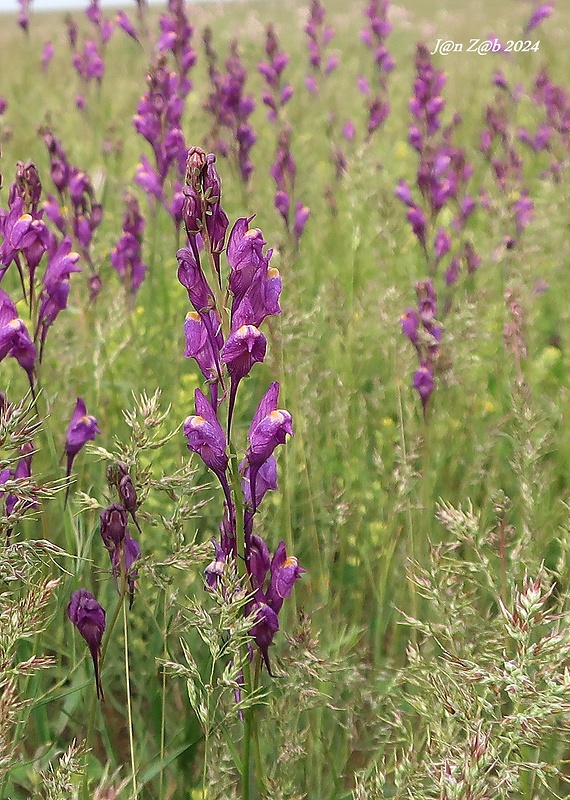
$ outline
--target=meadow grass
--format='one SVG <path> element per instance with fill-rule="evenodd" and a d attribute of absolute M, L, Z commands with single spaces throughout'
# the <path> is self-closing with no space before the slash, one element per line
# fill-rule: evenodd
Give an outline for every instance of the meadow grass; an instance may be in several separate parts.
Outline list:
<path fill-rule="evenodd" d="M 275 678 L 262 674 L 263 700 L 255 699 L 260 741 L 253 798 L 534 798 L 567 796 L 568 722 L 568 495 L 570 387 L 566 348 L 570 324 L 564 289 L 570 255 L 568 232 L 569 177 L 563 168 L 559 182 L 541 178 L 548 158 L 524 149 L 524 180 L 534 204 L 534 218 L 513 250 L 504 249 L 508 197 L 501 196 L 478 146 L 486 106 L 494 102 L 493 74 L 499 67 L 524 96 L 512 110 L 511 129 L 534 128 L 544 116 L 528 96 L 535 76 L 545 63 L 554 82 L 564 84 L 570 69 L 570 8 L 562 8 L 528 37 L 541 43 L 536 53 L 433 56 L 446 75 L 444 120 L 461 113 L 456 139 L 474 165 L 471 192 L 490 192 L 493 211 L 478 207 L 468 231 L 482 260 L 475 274 L 458 282 L 444 325 L 438 380 L 426 420 L 411 382 L 418 359 L 398 320 L 415 301 L 414 283 L 426 277 L 425 258 L 393 190 L 400 179 L 413 183 L 418 159 L 407 142 L 416 42 L 449 39 L 467 44 L 472 37 L 520 38 L 531 7 L 514 1 L 405 0 L 391 9 L 393 29 L 387 44 L 398 66 L 389 79 L 391 112 L 384 126 L 364 143 L 365 113 L 356 77 L 373 75 L 370 53 L 359 40 L 365 3 L 326 2 L 340 64 L 315 98 L 303 86 L 308 60 L 302 31 L 308 8 L 296 2 L 252 2 L 188 6 L 198 58 L 183 123 L 187 144 L 203 145 L 210 123 L 202 107 L 209 87 L 200 34 L 210 25 L 215 49 L 224 57 L 234 36 L 249 72 L 248 89 L 260 98 L 264 30 L 272 21 L 291 60 L 286 73 L 296 92 L 286 109 L 298 171 L 295 193 L 312 211 L 297 253 L 289 247 L 274 205 L 270 172 L 277 136 L 260 102 L 251 118 L 259 138 L 251 153 L 256 172 L 245 190 L 233 165 L 219 157 L 224 207 L 231 220 L 254 213 L 283 279 L 282 315 L 270 322 L 268 356 L 242 387 L 235 428 L 243 444 L 251 417 L 270 380 L 281 381 L 281 404 L 293 415 L 295 435 L 279 455 L 280 490 L 267 496 L 257 524 L 273 547 L 282 538 L 307 571 L 284 610 L 272 653 Z M 193 409 L 193 390 L 204 383 L 197 366 L 183 357 L 186 296 L 176 277 L 178 239 L 163 208 L 153 215 L 141 189 L 136 189 L 148 219 L 143 254 L 150 271 L 133 304 L 110 266 L 109 255 L 120 234 L 123 195 L 147 146 L 130 123 L 145 86 L 150 54 L 117 31 L 109 43 L 102 87 L 91 86 L 83 114 L 73 107 L 78 83 L 72 70 L 62 14 L 34 14 L 27 39 L 9 14 L 2 17 L 0 94 L 9 102 L 2 123 L 3 208 L 16 162 L 32 159 L 49 188 L 49 162 L 37 126 L 47 123 L 64 144 L 71 162 L 90 173 L 105 212 L 92 249 L 104 285 L 94 304 L 80 275 L 71 281 L 70 305 L 50 332 L 39 376 L 41 433 L 35 436 L 34 477 L 44 485 L 61 478 L 65 430 L 78 394 L 97 418 L 103 434 L 75 459 L 77 481 L 66 509 L 62 491 L 43 501 L 40 511 L 19 523 L 3 550 L 1 657 L 6 723 L 0 723 L 0 798 L 115 797 L 110 788 L 141 798 L 237 798 L 242 725 L 233 704 L 235 678 L 218 652 L 228 610 L 203 590 L 203 574 L 222 511 L 222 496 L 210 473 L 188 452 L 180 426 Z M 112 616 L 118 599 L 99 534 L 99 511 L 112 500 L 104 472 L 111 457 L 125 459 L 138 477 L 143 555 L 135 604 L 128 620 L 129 692 L 125 694 L 125 629 L 120 616 L 104 664 L 105 705 L 95 705 L 91 660 L 64 612 L 73 589 L 88 587 Z M 348 172 L 335 184 L 330 117 L 354 119 L 358 135 L 346 148 Z M 3 360 L 1 388 L 17 403 L 27 390 L 26 377 L 13 358 Z M 521 363 L 504 327 L 514 322 L 505 292 L 519 303 L 518 332 L 527 349 Z M 45 74 L 39 68 L 41 47 L 50 37 L 56 56 Z M 17 667 L 32 657 L 52 659 L 38 671 Z M 19 285 L 13 269 L 1 283 L 12 295 Z M 13 457 L 13 430 L 3 438 L 3 458 Z M 243 609 L 236 609 L 231 623 L 239 633 Z M 235 639 L 236 660 L 247 630 Z M 47 540 L 61 553 L 32 543 Z M 336 211 L 326 198 L 332 186 Z"/>

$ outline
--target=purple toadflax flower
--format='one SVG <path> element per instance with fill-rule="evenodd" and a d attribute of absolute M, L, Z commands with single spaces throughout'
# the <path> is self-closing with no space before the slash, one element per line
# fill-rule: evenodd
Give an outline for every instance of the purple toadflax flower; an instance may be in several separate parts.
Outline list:
<path fill-rule="evenodd" d="M 309 17 L 304 29 L 307 39 L 310 71 L 305 80 L 305 85 L 311 93 L 316 94 L 319 90 L 319 85 L 323 75 L 328 75 L 332 73 L 338 64 L 338 57 L 334 54 L 326 54 L 325 49 L 335 35 L 332 27 L 325 24 L 325 9 L 320 0 L 311 0 L 309 12 Z"/>
<path fill-rule="evenodd" d="M 419 360 L 419 367 L 413 377 L 413 386 L 420 396 L 424 418 L 426 418 L 429 401 L 435 386 L 435 370 L 443 328 L 437 321 L 437 298 L 433 280 L 429 279 L 416 283 L 416 291 L 418 302 L 417 310 L 410 308 L 405 311 L 400 320 L 403 334 L 414 344 Z"/>
<path fill-rule="evenodd" d="M 0 287 L 0 361 L 9 356 L 15 358 L 27 374 L 32 390 L 34 386 L 34 368 L 37 352 L 28 332 L 25 324 L 19 316 L 15 305 L 7 293 Z"/>
<path fill-rule="evenodd" d="M 554 3 L 544 3 L 535 8 L 526 25 L 524 31 L 525 36 L 528 34 L 545 20 L 551 16 L 554 11 L 555 7 Z"/>
<path fill-rule="evenodd" d="M 271 672 L 268 650 L 279 627 L 278 616 L 285 599 L 291 595 L 295 583 L 306 570 L 299 565 L 297 558 L 287 556 L 285 543 L 281 540 L 271 560 L 267 545 L 260 537 L 253 535 L 251 539 L 248 561 L 248 568 L 254 588 L 254 597 L 247 607 L 247 613 L 256 612 L 256 621 L 250 632 L 259 648 L 270 675 Z"/>
<path fill-rule="evenodd" d="M 118 591 L 122 592 L 128 587 L 130 601 L 128 608 L 132 608 L 134 600 L 135 584 L 138 574 L 137 568 L 133 568 L 134 563 L 140 558 L 141 552 L 139 544 L 129 534 L 127 525 L 128 521 L 127 507 L 116 503 L 110 505 L 101 512 L 100 519 L 100 531 L 103 542 L 109 553 L 113 573 Z"/>
<path fill-rule="evenodd" d="M 388 99 L 388 76 L 395 67 L 395 63 L 385 44 L 387 38 L 391 31 L 391 24 L 388 19 L 389 0 L 370 0 L 364 13 L 368 19 L 368 25 L 361 33 L 361 38 L 365 45 L 372 51 L 375 69 L 375 88 L 365 92 L 368 112 L 367 129 L 367 140 L 369 140 L 375 131 L 385 122 L 390 110 L 390 105 Z"/>
<path fill-rule="evenodd" d="M 266 30 L 266 39 L 265 50 L 267 57 L 267 61 L 261 61 L 258 65 L 258 71 L 263 77 L 267 87 L 262 96 L 263 103 L 268 107 L 267 117 L 269 121 L 275 121 L 279 118 L 281 110 L 289 101 L 293 94 L 293 87 L 288 83 L 283 83 L 283 73 L 289 61 L 289 56 L 283 51 L 279 51 L 279 41 L 273 25 L 269 24 Z"/>
<path fill-rule="evenodd" d="M 88 441 L 94 440 L 96 435 L 101 433 L 97 420 L 94 416 L 88 415 L 85 403 L 82 397 L 78 397 L 74 411 L 67 429 L 65 451 L 67 458 L 66 478 L 69 478 L 74 460 L 78 453 Z M 67 500 L 70 487 L 68 483 L 66 494 L 66 502 Z"/>
<path fill-rule="evenodd" d="M 199 454 L 204 463 L 219 478 L 229 508 L 233 506 L 230 494 L 228 479 L 226 474 L 229 461 L 227 453 L 227 439 L 212 405 L 198 387 L 195 391 L 195 414 L 188 417 L 185 421 L 183 427 L 184 435 L 186 436 L 188 449 Z"/>
<path fill-rule="evenodd" d="M 99 700 L 104 700 L 104 695 L 100 675 L 101 644 L 105 627 L 105 611 L 90 592 L 84 589 L 79 589 L 74 592 L 67 607 L 67 614 L 70 620 L 77 628 L 89 647 L 94 667 L 97 696 Z"/>
<path fill-rule="evenodd" d="M 270 169 L 270 173 L 274 180 L 276 187 L 276 192 L 274 198 L 274 205 L 284 222 L 286 230 L 292 242 L 294 249 L 298 248 L 299 242 L 310 214 L 310 209 L 298 200 L 292 212 L 297 166 L 291 150 L 291 139 L 292 131 L 290 126 L 285 126 L 279 134 L 275 159 Z"/>
<path fill-rule="evenodd" d="M 142 243 L 145 224 L 144 218 L 140 212 L 138 201 L 133 195 L 127 194 L 125 198 L 126 210 L 123 219 L 123 234 L 111 252 L 110 260 L 113 267 L 122 279 L 125 286 L 134 298 L 144 279 L 148 267 L 142 261 Z"/>
<path fill-rule="evenodd" d="M 277 446 L 285 443 L 287 435 L 293 435 L 292 420 L 291 415 L 285 410 L 278 409 L 279 383 L 273 382 L 261 400 L 255 413 L 248 433 L 249 445 L 245 455 L 246 462 L 249 467 L 250 490 L 251 494 L 253 512 L 257 507 L 258 503 L 256 482 L 258 473 L 263 464 L 268 460 Z"/>
<path fill-rule="evenodd" d="M 249 121 L 249 117 L 255 108 L 255 100 L 252 94 L 244 92 L 248 74 L 239 55 L 237 41 L 233 40 L 230 45 L 230 53 L 225 63 L 226 73 L 221 72 L 216 65 L 216 56 L 212 46 L 212 35 L 210 30 L 204 36 L 212 91 L 209 95 L 204 107 L 213 119 L 208 138 L 209 146 L 224 157 L 232 159 L 244 183 L 248 184 L 254 169 L 250 156 L 250 150 L 258 139 Z M 227 139 L 225 130 L 229 131 Z"/>
<path fill-rule="evenodd" d="M 54 47 L 52 41 L 46 41 L 42 50 L 41 63 L 42 70 L 44 73 L 47 72 L 50 63 L 54 55 Z"/>

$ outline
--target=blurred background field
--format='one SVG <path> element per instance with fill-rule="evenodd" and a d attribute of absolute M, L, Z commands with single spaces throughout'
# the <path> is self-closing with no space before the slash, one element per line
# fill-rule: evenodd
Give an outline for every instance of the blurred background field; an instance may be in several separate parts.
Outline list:
<path fill-rule="evenodd" d="M 289 0 L 188 4 L 197 58 L 184 116 L 186 144 L 203 146 L 211 123 L 202 107 L 209 89 L 201 35 L 210 26 L 221 62 L 235 37 L 248 72 L 247 88 L 259 101 L 250 121 L 259 137 L 251 152 L 255 171 L 247 188 L 230 162 L 217 158 L 229 220 L 254 215 L 283 278 L 282 315 L 270 324 L 268 359 L 246 380 L 235 422 L 244 443 L 251 416 L 270 380 L 282 381 L 281 402 L 293 415 L 295 435 L 279 455 L 280 489 L 265 500 L 260 529 L 274 545 L 283 538 L 305 569 L 274 645 L 277 675 L 261 725 L 269 797 L 297 798 L 400 797 L 482 798 L 493 784 L 498 798 L 566 797 L 568 743 L 551 728 L 567 726 L 567 660 L 553 678 L 541 674 L 539 651 L 518 667 L 535 688 L 514 700 L 496 676 L 517 658 L 517 638 L 503 627 L 499 599 L 511 610 L 526 574 L 555 587 L 547 605 L 558 613 L 568 612 L 567 540 L 570 455 L 569 310 L 566 291 L 570 262 L 568 150 L 558 182 L 542 177 L 550 155 L 524 150 L 524 180 L 535 214 L 514 249 L 505 248 L 509 197 L 500 195 L 479 146 L 486 106 L 495 102 L 497 69 L 521 97 L 509 107 L 511 132 L 537 128 L 545 114 L 530 97 L 537 72 L 546 65 L 552 82 L 564 86 L 570 73 L 570 6 L 559 2 L 554 14 L 526 37 L 522 34 L 533 5 L 515 0 L 405 0 L 390 7 L 392 31 L 386 43 L 397 64 L 389 79 L 390 115 L 383 126 L 365 142 L 365 110 L 357 79 L 373 74 L 371 55 L 359 39 L 365 3 L 326 0 L 327 21 L 337 32 L 330 45 L 340 64 L 315 97 L 307 92 L 306 5 Z M 176 279 L 176 250 L 182 244 L 163 208 L 154 215 L 133 179 L 140 156 L 151 152 L 132 124 L 153 52 L 116 30 L 107 48 L 102 86 L 90 85 L 84 113 L 74 108 L 78 82 L 71 67 L 63 12 L 33 13 L 27 38 L 9 13 L 0 18 L 0 93 L 9 105 L 0 122 L 4 208 L 16 161 L 33 160 L 49 188 L 49 161 L 37 126 L 46 125 L 61 139 L 71 161 L 89 173 L 105 214 L 92 246 L 103 288 L 93 304 L 82 275 L 71 281 L 70 306 L 50 332 L 41 374 L 40 408 L 45 421 L 33 469 L 45 481 L 61 477 L 65 430 L 77 396 L 83 396 L 103 431 L 96 444 L 110 451 L 132 434 L 122 412 L 134 408 L 134 396 L 160 389 L 166 430 L 174 431 L 193 410 L 193 390 L 203 382 L 195 363 L 183 357 L 187 295 Z M 437 383 L 426 420 L 412 382 L 417 356 L 401 330 L 400 316 L 416 303 L 414 283 L 427 277 L 424 255 L 393 192 L 399 180 L 414 184 L 418 158 L 408 142 L 416 42 L 423 40 L 431 51 L 439 38 L 463 43 L 491 37 L 540 40 L 538 52 L 434 55 L 432 62 L 446 73 L 444 121 L 462 115 L 454 140 L 474 166 L 471 193 L 489 192 L 492 209 L 476 208 L 468 232 L 482 261 L 475 273 L 458 282 L 444 327 Z M 50 540 L 74 556 L 44 570 L 61 578 L 44 633 L 18 644 L 20 658 L 50 653 L 55 665 L 20 683 L 27 701 L 16 730 L 17 756 L 0 783 L 0 796 L 16 800 L 44 792 L 39 772 L 74 739 L 84 738 L 92 668 L 64 615 L 70 592 L 80 584 L 92 589 L 112 607 L 115 590 L 103 563 L 97 518 L 109 495 L 102 455 L 89 448 L 76 459 L 77 484 L 66 511 L 60 494 L 18 527 L 17 538 Z M 231 780 L 216 787 L 215 768 L 203 790 L 201 730 L 181 681 L 165 676 L 157 659 L 181 660 L 181 630 L 201 667 L 208 658 L 199 636 L 183 624 L 188 596 L 206 604 L 201 563 L 189 569 L 142 568 L 131 623 L 131 684 L 140 798 L 232 797 Z M 202 544 L 218 534 L 222 495 L 178 431 L 161 450 L 141 453 L 138 468 L 154 476 L 141 511 L 143 556 L 166 563 L 179 537 Z M 291 59 L 285 74 L 296 91 L 285 109 L 298 171 L 295 192 L 312 211 L 297 252 L 290 248 L 273 204 L 274 186 L 269 171 L 276 150 L 276 132 L 259 100 L 264 84 L 257 70 L 270 22 Z M 107 701 L 88 768 L 95 783 L 120 769 L 118 781 L 130 775 L 120 637 L 103 670 Z M 135 191 L 148 218 L 143 253 L 150 270 L 133 304 L 108 261 L 121 230 L 124 191 Z M 499 738 L 497 749 L 481 771 L 489 780 L 480 793 L 444 794 L 445 763 L 457 764 L 477 729 Z M 205 502 L 179 531 L 164 525 L 174 504 L 158 483 L 191 461 L 195 468 L 182 495 L 190 505 Z M 450 710 L 468 679 L 448 653 L 489 668 L 463 709 Z M 513 720 L 532 731 L 517 757 L 501 750 L 499 727 Z M 24 395 L 27 379 L 13 359 L 5 359 L 0 384 L 12 401 Z M 345 143 L 347 172 L 337 181 L 331 152 L 348 117 L 355 122 L 356 138 Z M 464 517 L 450 525 L 444 504 L 475 513 L 479 538 L 468 539 Z M 543 677 L 561 705 L 540 717 L 537 698 Z M 514 320 L 509 298 L 516 298 L 523 358 L 504 331 Z M 537 614 L 529 645 L 563 624 Z M 232 778 L 223 736 L 217 736 L 212 763 Z M 49 38 L 56 51 L 47 71 L 40 70 L 42 47 Z M 9 292 L 18 288 L 17 274 L 8 273 L 1 284 Z M 162 6 L 149 9 L 149 28 L 154 32 Z M 440 308 L 448 295 L 439 274 Z M 82 36 L 88 23 L 74 10 Z M 506 778 L 491 784 L 504 765 Z"/>

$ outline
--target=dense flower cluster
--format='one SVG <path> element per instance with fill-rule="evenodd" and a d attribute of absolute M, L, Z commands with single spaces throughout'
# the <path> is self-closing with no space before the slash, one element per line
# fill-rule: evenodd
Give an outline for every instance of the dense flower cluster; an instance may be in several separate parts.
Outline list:
<path fill-rule="evenodd" d="M 212 586 L 221 580 L 226 562 L 244 560 L 248 589 L 253 595 L 246 611 L 256 614 L 256 622 L 251 632 L 269 669 L 268 648 L 279 626 L 277 615 L 302 570 L 294 558 L 287 558 L 284 542 L 280 542 L 272 559 L 264 541 L 253 533 L 254 517 L 267 490 L 276 488 L 276 464 L 273 451 L 293 433 L 291 415 L 278 405 L 279 384 L 273 382 L 260 402 L 250 425 L 245 456 L 240 466 L 242 498 L 235 498 L 235 465 L 231 463 L 228 454 L 236 396 L 240 383 L 250 372 L 254 364 L 264 361 L 267 343 L 260 327 L 266 317 L 280 313 L 281 280 L 278 271 L 270 266 L 271 250 L 264 252 L 266 243 L 260 230 L 250 227 L 251 218 L 238 219 L 231 230 L 227 246 L 227 259 L 230 269 L 225 287 L 219 262 L 229 221 L 221 206 L 221 182 L 215 167 L 215 157 L 194 146 L 188 153 L 185 196 L 184 218 L 190 246 L 178 251 L 178 276 L 187 293 L 194 310 L 188 314 L 185 322 L 186 356 L 194 358 L 209 385 L 209 398 L 198 388 L 195 392 L 195 412 L 186 419 L 183 427 L 189 449 L 199 455 L 206 466 L 216 475 L 223 489 L 224 507 L 220 542 L 215 542 L 215 559 L 206 572 L 207 583 Z M 197 236 L 202 238 L 205 254 L 211 263 L 213 284 L 209 283 L 202 267 Z M 227 396 L 228 410 L 225 430 L 219 418 L 221 407 Z M 231 298 L 229 309 L 225 309 L 224 297 Z M 237 519 L 238 508 L 243 508 L 243 518 Z"/>
<path fill-rule="evenodd" d="M 47 333 L 61 312 L 67 307 L 70 274 L 80 271 L 77 265 L 79 254 L 71 251 L 71 240 L 67 235 L 60 241 L 44 220 L 44 213 L 50 218 L 48 210 L 40 207 L 42 187 L 38 171 L 33 162 L 18 162 L 16 179 L 10 188 L 7 210 L 0 209 L 0 234 L 4 237 L 0 249 L 0 282 L 13 263 L 19 274 L 24 299 L 28 308 L 33 336 L 29 332 L 28 326 L 17 311 L 15 304 L 6 291 L 0 288 L 0 361 L 7 356 L 13 356 L 26 372 L 33 389 L 35 376 L 36 360 L 41 361 Z M 38 280 L 37 271 L 44 258 L 46 262 L 42 277 Z"/>
<path fill-rule="evenodd" d="M 212 88 L 204 107 L 211 117 L 212 123 L 208 138 L 211 148 L 224 157 L 233 159 L 244 183 L 248 182 L 254 170 L 250 155 L 251 149 L 257 140 L 257 136 L 248 119 L 256 106 L 253 95 L 245 91 L 247 73 L 239 54 L 237 41 L 233 40 L 230 45 L 230 53 L 225 63 L 225 73 L 216 66 L 217 56 L 212 45 L 212 31 L 208 29 L 203 33 L 210 80 Z"/>

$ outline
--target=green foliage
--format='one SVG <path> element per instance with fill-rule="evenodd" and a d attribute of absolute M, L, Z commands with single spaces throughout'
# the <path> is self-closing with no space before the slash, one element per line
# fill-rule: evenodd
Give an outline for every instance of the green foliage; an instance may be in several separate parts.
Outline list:
<path fill-rule="evenodd" d="M 271 324 L 267 361 L 245 382 L 233 429 L 243 443 L 254 410 L 270 379 L 281 381 L 280 403 L 293 415 L 295 435 L 279 458 L 280 490 L 267 496 L 256 524 L 273 547 L 283 539 L 305 569 L 271 651 L 273 678 L 254 660 L 262 689 L 236 703 L 246 662 L 248 622 L 235 575 L 227 574 L 223 593 L 205 592 L 202 580 L 224 505 L 219 488 L 186 448 L 180 429 L 201 379 L 197 367 L 182 356 L 187 295 L 176 279 L 177 236 L 166 212 L 144 208 L 148 221 L 143 251 L 150 272 L 134 303 L 109 264 L 109 255 L 120 234 L 123 192 L 132 186 L 136 163 L 149 148 L 130 123 L 144 89 L 149 53 L 118 31 L 110 42 L 102 89 L 89 92 L 85 114 L 74 109 L 75 83 L 61 14 L 35 15 L 25 44 L 12 17 L 2 17 L 0 92 L 10 104 L 1 124 L 4 208 L 15 162 L 33 159 L 49 192 L 49 163 L 36 126 L 49 122 L 74 162 L 89 172 L 106 211 L 92 250 L 104 287 L 93 304 L 82 276 L 72 276 L 69 307 L 50 331 L 35 404 L 15 359 L 4 359 L 0 367 L 9 402 L 0 413 L 0 470 L 14 467 L 23 443 L 35 445 L 33 478 L 10 479 L 2 489 L 21 498 L 9 520 L 0 504 L 0 799 L 134 796 L 133 763 L 140 800 L 237 798 L 244 724 L 237 713 L 255 709 L 253 758 L 257 797 L 322 800 L 544 798 L 568 796 L 568 680 L 570 405 L 570 315 L 564 294 L 570 251 L 568 234 L 569 174 L 566 168 L 557 183 L 542 178 L 546 157 L 525 151 L 524 172 L 536 216 L 513 251 L 503 247 L 509 198 L 499 194 L 478 146 L 485 108 L 494 96 L 493 73 L 499 68 L 525 95 L 512 114 L 510 136 L 523 125 L 534 131 L 543 118 L 529 97 L 533 79 L 545 62 L 557 84 L 568 80 L 570 11 L 562 4 L 538 32 L 539 53 L 434 56 L 435 63 L 447 73 L 445 121 L 461 112 L 458 140 L 475 167 L 470 187 L 488 193 L 490 210 L 477 209 L 468 231 L 483 261 L 475 274 L 459 285 L 446 318 L 439 375 L 427 424 L 411 382 L 417 356 L 400 330 L 399 317 L 414 301 L 414 281 L 425 278 L 425 260 L 393 192 L 398 179 L 415 180 L 416 158 L 406 139 L 415 41 L 447 38 L 466 43 L 474 36 L 520 37 L 528 8 L 509 0 L 484 0 L 469 8 L 460 0 L 404 0 L 393 8 L 389 46 L 397 63 L 389 85 L 392 110 L 385 127 L 364 144 L 364 100 L 355 88 L 358 75 L 371 75 L 371 56 L 358 40 L 364 3 L 326 2 L 341 64 L 316 97 L 304 90 L 307 55 L 302 33 L 307 8 L 291 1 L 189 5 L 199 56 L 184 123 L 187 142 L 203 145 L 210 124 L 202 107 L 209 87 L 199 38 L 208 24 L 221 59 L 236 35 L 249 72 L 248 88 L 260 98 L 263 31 L 271 20 L 291 58 L 287 74 L 296 91 L 286 108 L 298 170 L 296 191 L 312 212 L 297 253 L 291 250 L 274 207 L 270 171 L 277 139 L 260 102 L 251 119 L 260 137 L 252 152 L 256 173 L 246 190 L 229 162 L 217 159 L 229 218 L 255 214 L 283 280 L 282 315 Z M 113 614 L 118 596 L 99 531 L 99 511 L 116 498 L 105 471 L 118 460 L 125 463 L 136 487 L 142 551 L 135 602 L 126 626 L 104 643 L 104 705 L 93 704 L 93 669 L 86 646 L 64 614 L 72 590 L 84 585 Z M 69 504 L 64 506 L 63 454 L 66 427 L 78 394 L 97 417 L 103 435 L 76 458 Z M 356 121 L 356 143 L 345 143 L 348 173 L 335 180 L 330 130 L 350 116 Z M 57 51 L 47 75 L 38 70 L 42 43 L 51 37 Z M 12 267 L 1 283 L 10 294 L 20 286 Z M 129 656 L 129 706 L 126 699 L 125 645 Z"/>

